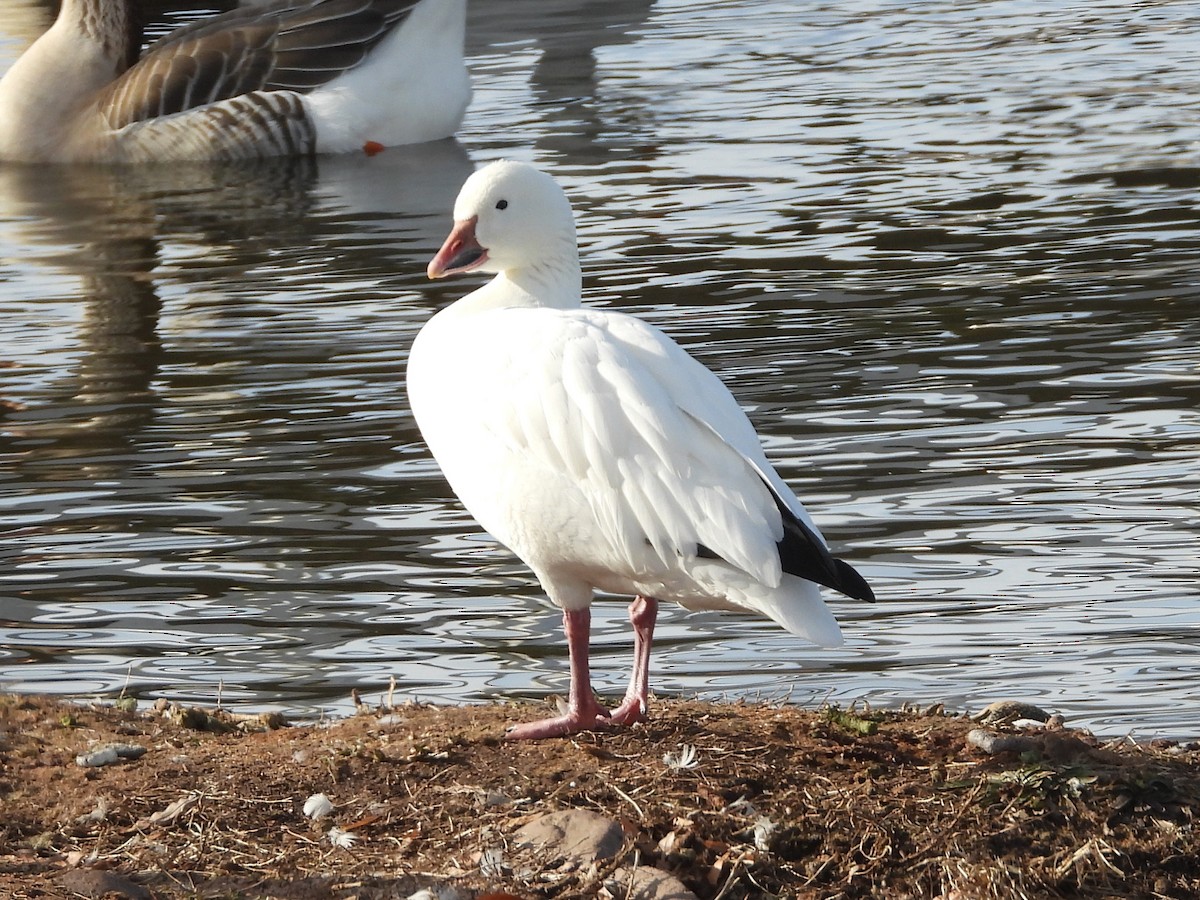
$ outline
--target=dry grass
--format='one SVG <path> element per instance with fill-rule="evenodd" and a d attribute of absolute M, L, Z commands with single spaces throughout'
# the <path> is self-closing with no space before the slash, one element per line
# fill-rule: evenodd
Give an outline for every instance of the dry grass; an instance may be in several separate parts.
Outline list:
<path fill-rule="evenodd" d="M 973 722 L 960 717 L 906 712 L 859 718 L 762 705 L 659 702 L 647 726 L 566 740 L 511 745 L 500 739 L 506 724 L 532 714 L 519 706 L 402 707 L 321 726 L 266 728 L 265 723 L 172 710 L 134 712 L 9 696 L 0 709 L 0 893 L 17 898 L 103 896 L 98 871 L 159 897 L 393 898 L 430 884 L 454 884 L 465 897 L 496 890 L 525 897 L 623 896 L 615 871 L 636 861 L 672 871 L 705 900 L 777 896 L 835 898 L 1200 897 L 1200 847 L 1193 818 L 1200 807 L 1200 751 L 1176 746 L 1104 745 L 1084 733 L 1048 729 L 1024 755 L 984 755 L 966 745 Z M 543 858 L 512 845 L 511 834 L 529 819 L 562 808 L 594 809 L 622 823 L 626 846 L 614 861 L 585 865 Z M 78 766 L 76 755 L 115 741 L 147 747 L 145 756 L 96 769 Z M 302 812 L 306 798 L 322 791 L 337 805 L 329 817 L 313 823 Z M 346 836 L 339 847 L 328 836 L 334 825 Z"/>

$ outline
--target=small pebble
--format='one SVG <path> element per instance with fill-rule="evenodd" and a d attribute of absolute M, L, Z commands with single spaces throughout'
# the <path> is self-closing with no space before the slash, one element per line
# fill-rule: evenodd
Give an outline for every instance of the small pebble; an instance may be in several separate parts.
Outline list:
<path fill-rule="evenodd" d="M 1022 735 L 1002 735 L 982 729 L 972 729 L 967 736 L 967 743 L 990 755 L 1008 752 L 1023 752 L 1039 747 L 1038 742 L 1033 738 Z"/>
<path fill-rule="evenodd" d="M 114 763 L 119 759 L 138 759 L 147 752 L 147 748 L 134 744 L 111 744 L 77 756 L 76 763 L 84 767 L 101 767 Z"/>
<path fill-rule="evenodd" d="M 120 758 L 116 751 L 113 747 L 107 747 L 100 749 L 76 756 L 76 764 L 83 767 L 101 767 L 114 763 Z"/>

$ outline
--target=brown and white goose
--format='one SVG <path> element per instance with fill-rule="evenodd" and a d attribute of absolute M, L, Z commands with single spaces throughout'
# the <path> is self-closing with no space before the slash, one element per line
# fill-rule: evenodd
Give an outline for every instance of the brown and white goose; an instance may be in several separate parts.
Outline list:
<path fill-rule="evenodd" d="M 57 21 L 0 78 L 0 159 L 29 162 L 134 162 L 240 159 L 357 151 L 374 152 L 387 146 L 436 140 L 452 135 L 460 123 L 471 94 L 463 53 L 466 0 L 270 0 L 191 23 L 163 37 L 140 54 L 141 18 L 138 0 L 64 0 Z"/>

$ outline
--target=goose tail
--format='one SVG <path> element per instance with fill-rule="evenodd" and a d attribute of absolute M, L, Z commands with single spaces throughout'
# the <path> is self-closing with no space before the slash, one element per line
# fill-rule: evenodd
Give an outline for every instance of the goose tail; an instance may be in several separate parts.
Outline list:
<path fill-rule="evenodd" d="M 837 647 L 844 643 L 840 626 L 822 598 L 819 586 L 811 581 L 785 573 L 777 587 L 768 586 L 742 571 L 722 562 L 698 564 L 692 571 L 694 582 L 703 592 L 702 597 L 677 598 L 679 603 L 689 609 L 733 609 L 755 613 L 771 619 L 788 631 L 820 646 Z"/>

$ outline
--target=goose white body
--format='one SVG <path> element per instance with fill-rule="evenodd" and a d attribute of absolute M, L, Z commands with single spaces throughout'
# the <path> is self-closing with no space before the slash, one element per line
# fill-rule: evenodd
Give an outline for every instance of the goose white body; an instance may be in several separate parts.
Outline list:
<path fill-rule="evenodd" d="M 593 590 L 674 601 L 690 609 L 743 610 L 769 616 L 791 631 L 822 645 L 839 645 L 841 632 L 814 584 L 782 573 L 776 543 L 783 537 L 782 521 L 762 476 L 791 496 L 765 457 L 748 419 L 723 384 L 660 330 L 629 315 L 595 309 L 477 305 L 483 290 L 439 313 L 421 332 L 409 361 L 409 396 L 423 435 L 458 497 L 483 527 L 530 566 L 553 601 L 566 610 L 590 605 Z M 709 547 L 721 560 L 698 558 L 697 546 Z M 797 500 L 794 510 L 813 528 Z"/>
<path fill-rule="evenodd" d="M 133 0 L 65 0 L 56 22 L 0 78 L 0 159 L 28 162 L 140 162 L 248 158 L 317 153 L 340 153 L 441 139 L 454 134 L 472 94 L 463 57 L 466 0 L 365 0 L 353 5 L 325 0 L 276 0 L 192 23 L 163 38 L 137 57 L 140 32 Z"/>
<path fill-rule="evenodd" d="M 572 712 L 567 718 L 517 729 L 518 737 L 543 737 L 615 721 L 636 721 L 645 711 L 645 670 L 657 600 L 669 600 L 691 609 L 741 610 L 768 616 L 790 631 L 822 645 L 837 645 L 842 636 L 815 583 L 785 570 L 785 544 L 813 555 L 826 584 L 870 600 L 870 591 L 855 572 L 831 556 L 810 517 L 770 464 L 748 419 L 723 383 L 659 329 L 621 312 L 583 308 L 572 214 L 560 189 L 546 176 L 527 166 L 502 161 L 479 171 L 465 184 L 455 209 L 456 229 L 430 267 L 431 277 L 475 268 L 498 272 L 493 280 L 433 316 L 414 341 L 407 370 L 411 408 L 424 437 L 456 494 L 484 527 L 529 565 L 553 602 L 564 610 L 575 671 L 579 655 L 586 675 L 586 611 L 596 590 L 638 597 L 632 615 L 638 639 L 638 667 L 625 703 L 610 719 L 585 696 L 583 675 L 572 679 Z"/>

